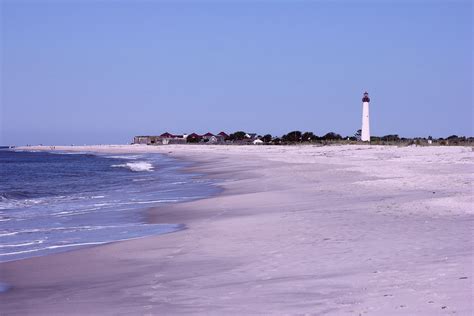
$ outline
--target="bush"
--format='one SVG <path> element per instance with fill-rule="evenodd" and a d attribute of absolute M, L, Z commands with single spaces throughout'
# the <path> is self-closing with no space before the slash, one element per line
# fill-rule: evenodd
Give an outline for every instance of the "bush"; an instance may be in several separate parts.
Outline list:
<path fill-rule="evenodd" d="M 302 141 L 305 142 L 309 142 L 317 140 L 318 137 L 313 133 L 311 132 L 306 132 L 302 134 Z"/>
<path fill-rule="evenodd" d="M 186 139 L 186 142 L 189 143 L 199 143 L 201 141 L 201 137 L 193 135 L 189 135 Z"/>
<path fill-rule="evenodd" d="M 332 132 L 330 132 L 328 133 L 322 137 L 321 138 L 321 139 L 326 140 L 342 140 L 342 136 L 339 134 Z"/>
<path fill-rule="evenodd" d="M 291 142 L 300 142 L 302 138 L 302 134 L 301 131 L 293 131 L 287 134 L 282 136 L 282 140 L 284 141 Z"/>
<path fill-rule="evenodd" d="M 262 141 L 264 141 L 266 143 L 270 143 L 272 140 L 272 135 L 268 134 L 267 134 L 262 137 Z"/>
<path fill-rule="evenodd" d="M 400 139 L 398 135 L 394 134 L 395 135 L 386 135 L 381 138 L 382 141 L 393 141 L 391 142 L 396 141 L 394 142 L 399 141 L 400 141 Z"/>
<path fill-rule="evenodd" d="M 238 131 L 234 133 L 229 135 L 229 140 L 241 140 L 245 139 L 245 136 L 247 133 L 243 131 Z"/>
<path fill-rule="evenodd" d="M 272 143 L 276 145 L 280 145 L 282 141 L 280 138 L 277 137 L 273 139 L 272 142 Z"/>

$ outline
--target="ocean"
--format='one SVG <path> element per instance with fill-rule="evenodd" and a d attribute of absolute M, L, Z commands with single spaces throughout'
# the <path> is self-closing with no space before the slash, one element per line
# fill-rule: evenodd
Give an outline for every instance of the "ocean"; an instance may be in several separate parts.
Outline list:
<path fill-rule="evenodd" d="M 146 210 L 149 207 L 204 198 L 218 193 L 219 189 L 210 181 L 200 175 L 182 172 L 187 163 L 159 154 L 109 155 L 82 153 L 23 152 L 7 150 L 0 150 L 0 262 L 15 260 L 117 241 L 173 232 L 183 228 L 182 223 L 156 224 L 147 223 Z"/>

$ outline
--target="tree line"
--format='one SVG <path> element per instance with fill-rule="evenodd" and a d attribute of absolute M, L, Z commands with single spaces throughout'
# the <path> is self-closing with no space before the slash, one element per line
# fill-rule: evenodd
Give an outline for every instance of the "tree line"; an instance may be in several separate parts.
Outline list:
<path fill-rule="evenodd" d="M 334 132 L 329 132 L 324 135 L 320 136 L 308 131 L 304 132 L 297 130 L 295 130 L 281 136 L 274 136 L 270 134 L 259 135 L 255 136 L 255 139 L 260 139 L 264 144 L 275 145 L 312 143 L 316 144 L 339 143 L 356 143 L 361 141 L 361 130 L 358 130 L 354 135 L 348 136 L 343 136 Z M 474 138 L 454 135 L 444 138 L 434 138 L 431 136 L 425 137 L 405 138 L 393 133 L 388 135 L 371 137 L 371 144 L 388 144 L 422 145 L 427 144 L 450 145 L 457 145 L 474 144 Z M 233 142 L 245 141 L 249 134 L 243 131 L 238 131 L 231 134 L 226 138 L 226 141 Z"/>

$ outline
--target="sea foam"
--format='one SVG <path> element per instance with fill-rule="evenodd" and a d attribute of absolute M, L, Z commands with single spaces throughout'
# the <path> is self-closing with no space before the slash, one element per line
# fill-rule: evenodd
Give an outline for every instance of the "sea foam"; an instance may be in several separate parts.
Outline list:
<path fill-rule="evenodd" d="M 152 164 L 148 162 L 144 161 L 139 161 L 137 162 L 130 162 L 123 164 L 112 165 L 112 167 L 122 167 L 130 169 L 132 171 L 138 172 L 145 171 L 153 171 L 154 168 Z"/>

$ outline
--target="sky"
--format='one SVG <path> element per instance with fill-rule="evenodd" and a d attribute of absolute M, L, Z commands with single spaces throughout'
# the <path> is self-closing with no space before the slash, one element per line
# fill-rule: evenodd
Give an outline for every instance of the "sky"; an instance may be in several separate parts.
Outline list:
<path fill-rule="evenodd" d="M 123 144 L 131 141 L 134 135 L 157 135 L 166 131 L 178 134 L 245 130 L 261 134 L 281 135 L 293 130 L 311 131 L 320 136 L 330 131 L 352 136 L 361 126 L 362 105 L 361 100 L 364 90 L 370 93 L 371 129 L 373 135 L 398 134 L 405 137 L 446 137 L 453 134 L 473 136 L 472 58 L 472 1 L 409 0 L 261 1 L 93 1 L 45 1 L 1 0 L 0 56 L 0 145 L 49 144 Z"/>

